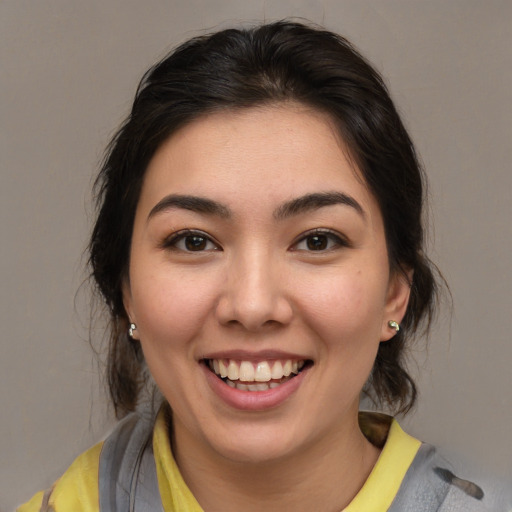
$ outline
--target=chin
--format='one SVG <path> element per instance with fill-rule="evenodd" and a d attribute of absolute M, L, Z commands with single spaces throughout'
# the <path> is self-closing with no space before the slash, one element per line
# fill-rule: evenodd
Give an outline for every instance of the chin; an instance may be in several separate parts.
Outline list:
<path fill-rule="evenodd" d="M 280 444 L 264 442 L 258 442 L 258 440 L 253 439 L 243 443 L 231 444 L 227 446 L 218 447 L 219 453 L 226 459 L 234 463 L 240 463 L 257 465 L 261 465 L 275 463 L 280 461 L 286 459 L 294 453 L 294 450 L 287 449 Z"/>
<path fill-rule="evenodd" d="M 249 426 L 229 430 L 223 435 L 210 440 L 210 444 L 215 451 L 224 458 L 234 463 L 240 463 L 260 465 L 278 462 L 288 458 L 301 451 L 302 447 L 307 443 L 303 436 L 292 427 L 280 425 L 265 426 L 258 422 Z"/>

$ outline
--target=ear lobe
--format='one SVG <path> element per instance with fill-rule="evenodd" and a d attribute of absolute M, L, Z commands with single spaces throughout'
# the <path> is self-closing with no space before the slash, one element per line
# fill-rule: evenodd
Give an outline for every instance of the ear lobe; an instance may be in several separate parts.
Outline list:
<path fill-rule="evenodd" d="M 127 315 L 129 324 L 136 324 L 136 318 L 132 306 L 132 301 L 131 290 L 129 280 L 127 277 L 123 279 L 122 286 L 122 296 L 124 308 Z M 132 333 L 130 335 L 131 339 L 139 340 L 136 329 L 132 329 Z"/>
<path fill-rule="evenodd" d="M 381 330 L 381 341 L 386 341 L 392 338 L 398 332 L 394 326 L 389 324 L 389 322 L 396 322 L 399 326 L 406 312 L 409 300 L 412 280 L 414 271 L 410 270 L 405 274 L 399 271 L 395 271 L 390 278 L 383 319 Z"/>

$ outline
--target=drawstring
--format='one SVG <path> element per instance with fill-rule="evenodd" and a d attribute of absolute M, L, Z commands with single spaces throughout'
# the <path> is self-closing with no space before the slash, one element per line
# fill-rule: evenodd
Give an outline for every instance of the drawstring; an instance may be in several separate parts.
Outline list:
<path fill-rule="evenodd" d="M 46 490 L 43 496 L 40 512 L 54 512 L 54 511 L 53 507 L 49 504 L 49 500 L 53 491 L 54 487 L 54 484 L 52 487 Z"/>

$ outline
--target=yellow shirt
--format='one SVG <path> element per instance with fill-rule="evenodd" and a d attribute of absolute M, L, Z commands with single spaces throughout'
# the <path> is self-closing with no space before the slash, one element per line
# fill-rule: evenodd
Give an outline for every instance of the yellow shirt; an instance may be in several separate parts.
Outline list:
<path fill-rule="evenodd" d="M 404 432 L 394 419 L 379 459 L 361 490 L 343 512 L 381 512 L 388 509 L 397 493 L 403 479 L 419 448 L 421 443 Z M 102 445 L 101 442 L 78 457 L 54 486 L 49 500 L 50 510 L 57 512 L 99 512 L 98 483 L 99 461 Z M 162 410 L 157 418 L 153 434 L 153 446 L 160 494 L 165 512 L 204 512 L 185 483 L 174 459 L 171 451 L 165 415 Z M 16 512 L 39 512 L 44 493 L 40 492 L 24 505 L 18 508 Z M 363 430 L 370 440 L 378 439 L 380 434 L 372 431 L 371 420 Z"/>

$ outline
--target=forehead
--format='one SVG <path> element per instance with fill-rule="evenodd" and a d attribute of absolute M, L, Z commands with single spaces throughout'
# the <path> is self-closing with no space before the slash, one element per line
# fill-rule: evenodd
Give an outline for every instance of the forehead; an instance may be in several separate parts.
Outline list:
<path fill-rule="evenodd" d="M 258 203 L 262 198 L 282 201 L 316 191 L 336 190 L 356 196 L 359 202 L 370 203 L 374 201 L 333 122 L 327 115 L 299 104 L 288 104 L 214 113 L 196 120 L 179 130 L 163 143 L 150 162 L 144 180 L 141 201 L 149 209 L 166 194 L 192 194 L 230 203 Z"/>

